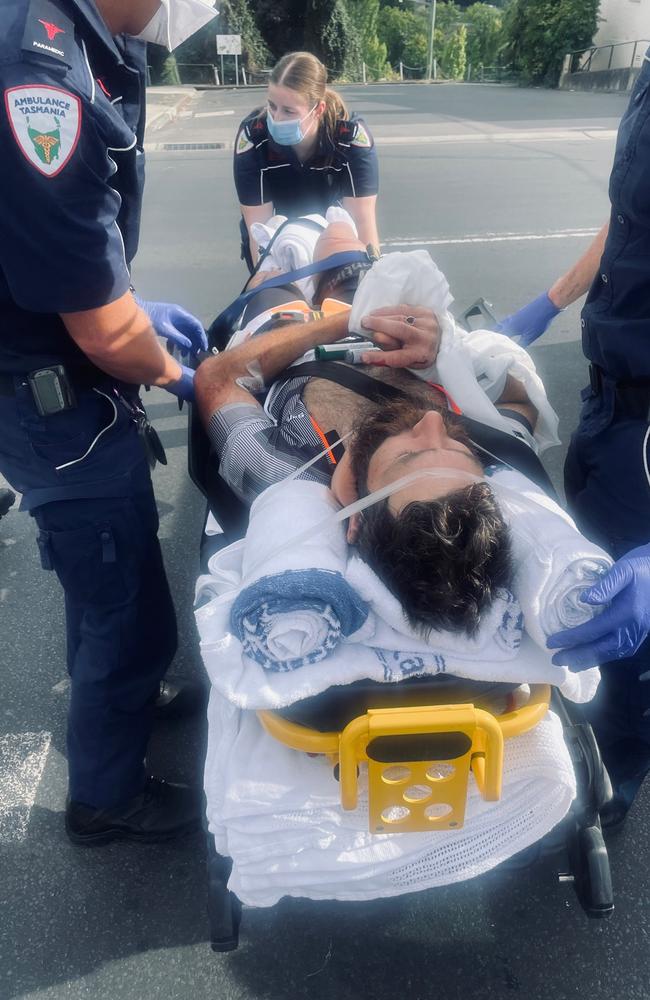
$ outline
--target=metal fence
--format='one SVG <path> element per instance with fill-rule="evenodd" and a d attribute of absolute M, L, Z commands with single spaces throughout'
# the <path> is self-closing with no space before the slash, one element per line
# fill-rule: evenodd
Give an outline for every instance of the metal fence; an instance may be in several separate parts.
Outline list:
<path fill-rule="evenodd" d="M 643 60 L 646 48 L 650 45 L 650 40 L 638 39 L 623 42 L 591 47 L 567 53 L 564 62 L 563 73 L 582 73 L 618 69 L 636 68 L 640 66 Z"/>
<path fill-rule="evenodd" d="M 166 69 L 164 79 L 160 71 L 156 72 L 151 67 L 147 67 L 147 80 L 149 87 L 164 84 L 208 86 L 265 86 L 269 80 L 272 69 L 259 69 L 251 70 L 240 64 L 237 78 L 235 72 L 235 65 L 228 62 L 222 65 L 195 63 L 177 63 Z M 414 67 L 401 62 L 394 67 L 387 64 L 383 67 L 374 67 L 363 62 L 361 72 L 361 79 L 347 80 L 341 82 L 363 84 L 385 82 L 393 82 L 426 81 L 427 66 Z M 513 74 L 509 67 L 488 67 L 480 66 L 473 70 L 469 64 L 464 79 L 476 82 L 501 82 L 512 78 Z M 437 60 L 433 59 L 432 80 L 442 79 Z"/>

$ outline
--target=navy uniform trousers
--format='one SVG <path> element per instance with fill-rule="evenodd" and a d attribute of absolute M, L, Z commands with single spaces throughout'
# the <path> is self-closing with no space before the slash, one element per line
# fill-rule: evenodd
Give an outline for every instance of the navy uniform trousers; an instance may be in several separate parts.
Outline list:
<path fill-rule="evenodd" d="M 23 509 L 28 509 L 38 525 L 38 540 L 43 568 L 55 570 L 64 591 L 67 629 L 67 667 L 72 682 L 67 736 L 70 798 L 100 809 L 122 804 L 141 790 L 144 778 L 144 758 L 152 724 L 153 705 L 162 678 L 176 651 L 176 620 L 157 535 L 158 519 L 148 463 L 135 422 L 114 396 L 111 384 L 79 392 L 77 408 L 47 417 L 39 417 L 24 379 L 15 379 L 16 395 L 0 395 L 0 470 L 14 488 L 24 494 Z M 43 630 L 43 642 L 49 642 L 48 629 Z"/>

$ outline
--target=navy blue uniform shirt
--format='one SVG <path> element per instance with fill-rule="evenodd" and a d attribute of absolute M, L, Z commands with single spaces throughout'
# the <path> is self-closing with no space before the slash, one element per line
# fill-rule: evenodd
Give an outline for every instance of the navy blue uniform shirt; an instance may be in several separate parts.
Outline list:
<path fill-rule="evenodd" d="M 614 165 L 610 178 L 609 193 L 612 207 L 609 232 L 600 266 L 600 271 L 593 284 L 582 314 L 584 353 L 589 360 L 598 365 L 613 379 L 650 378 L 650 48 L 619 129 Z"/>
<path fill-rule="evenodd" d="M 276 213 L 291 217 L 313 213 L 324 214 L 328 207 L 345 197 L 364 197 L 378 194 L 378 167 L 376 150 L 372 136 L 363 119 L 354 115 L 349 121 L 338 120 L 335 135 L 331 138 L 324 130 L 320 130 L 318 147 L 310 159 L 301 164 L 292 146 L 280 146 L 270 138 L 265 116 L 260 117 L 258 109 L 243 120 L 237 134 L 234 156 L 234 176 L 240 205 L 251 206 L 272 202 Z"/>
<path fill-rule="evenodd" d="M 0 6 L 0 146 L 2 153 L 0 196 L 0 372 L 21 373 L 59 362 L 73 369 L 91 365 L 67 333 L 58 314 L 100 307 L 122 296 L 129 289 L 131 261 L 137 249 L 144 170 L 143 143 L 146 45 L 133 39 L 113 39 L 92 0 L 4 0 Z"/>

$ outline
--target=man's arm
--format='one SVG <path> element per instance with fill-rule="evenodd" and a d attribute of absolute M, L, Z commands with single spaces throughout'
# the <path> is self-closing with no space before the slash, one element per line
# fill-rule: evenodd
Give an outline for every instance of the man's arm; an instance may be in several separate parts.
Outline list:
<path fill-rule="evenodd" d="M 524 416 L 534 430 L 539 415 L 537 408 L 533 405 L 528 397 L 525 386 L 515 378 L 508 374 L 506 380 L 503 390 L 499 398 L 495 401 L 494 405 L 498 408 L 503 407 L 521 414 Z"/>
<path fill-rule="evenodd" d="M 226 405 L 235 402 L 255 403 L 254 396 L 237 381 L 249 380 L 253 383 L 270 384 L 275 377 L 307 351 L 321 344 L 337 341 L 348 334 L 348 309 L 333 316 L 306 323 L 286 325 L 264 334 L 253 337 L 232 350 L 227 350 L 215 357 L 207 360 L 197 370 L 195 382 L 196 399 L 203 419 L 207 425 L 212 414 Z"/>
<path fill-rule="evenodd" d="M 379 249 L 379 238 L 376 219 L 376 209 L 377 195 L 370 195 L 363 197 L 343 197 L 342 202 L 343 207 L 351 215 L 355 223 L 360 240 L 364 246 L 371 245 Z"/>
<path fill-rule="evenodd" d="M 515 313 L 506 317 L 497 329 L 508 336 L 520 338 L 520 344 L 525 347 L 533 342 L 544 333 L 560 310 L 574 302 L 588 291 L 597 273 L 609 229 L 609 223 L 606 223 L 599 232 L 588 249 L 572 268 L 556 281 L 548 291 L 543 293 Z"/>
<path fill-rule="evenodd" d="M 574 302 L 588 291 L 598 271 L 609 229 L 609 221 L 601 229 L 587 250 L 571 268 L 551 286 L 548 295 L 552 303 L 559 309 L 565 308 Z"/>
<path fill-rule="evenodd" d="M 251 227 L 255 222 L 266 223 L 273 215 L 273 202 L 250 206 L 240 204 L 241 213 L 247 228 L 249 238 L 251 257 L 255 265 L 259 257 L 259 248 L 251 233 Z"/>
<path fill-rule="evenodd" d="M 111 303 L 95 309 L 62 314 L 62 318 L 68 332 L 77 345 L 90 360 L 106 373 L 129 383 L 155 385 L 164 387 L 179 380 L 184 372 L 181 366 L 159 343 L 147 314 L 138 307 L 131 293 L 127 293 Z"/>

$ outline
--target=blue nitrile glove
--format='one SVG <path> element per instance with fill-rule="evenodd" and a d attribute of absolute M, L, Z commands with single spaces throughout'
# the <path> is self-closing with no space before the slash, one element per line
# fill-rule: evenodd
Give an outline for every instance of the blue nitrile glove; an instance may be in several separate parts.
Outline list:
<path fill-rule="evenodd" d="M 612 604 L 591 620 L 574 628 L 561 631 L 549 637 L 546 644 L 550 648 L 562 648 L 561 652 L 553 655 L 553 662 L 578 671 L 613 660 L 626 658 L 635 654 L 650 632 L 650 544 L 632 550 L 616 562 L 606 575 L 582 594 L 581 600 L 592 605 Z"/>
<path fill-rule="evenodd" d="M 169 383 L 163 387 L 170 393 L 178 397 L 179 401 L 194 402 L 194 381 L 195 371 L 188 367 L 181 365 L 182 371 L 181 377 L 177 380 Z"/>
<path fill-rule="evenodd" d="M 497 327 L 497 332 L 501 332 L 512 338 L 519 337 L 519 342 L 522 347 L 528 346 L 543 334 L 561 310 L 550 299 L 548 293 L 544 292 L 517 312 L 506 317 Z"/>
<path fill-rule="evenodd" d="M 136 302 L 148 315 L 156 334 L 167 340 L 168 344 L 178 347 L 181 352 L 186 353 L 196 354 L 201 350 L 207 350 L 208 346 L 207 336 L 202 325 L 198 319 L 178 305 L 160 302 L 150 302 L 135 296 Z"/>

